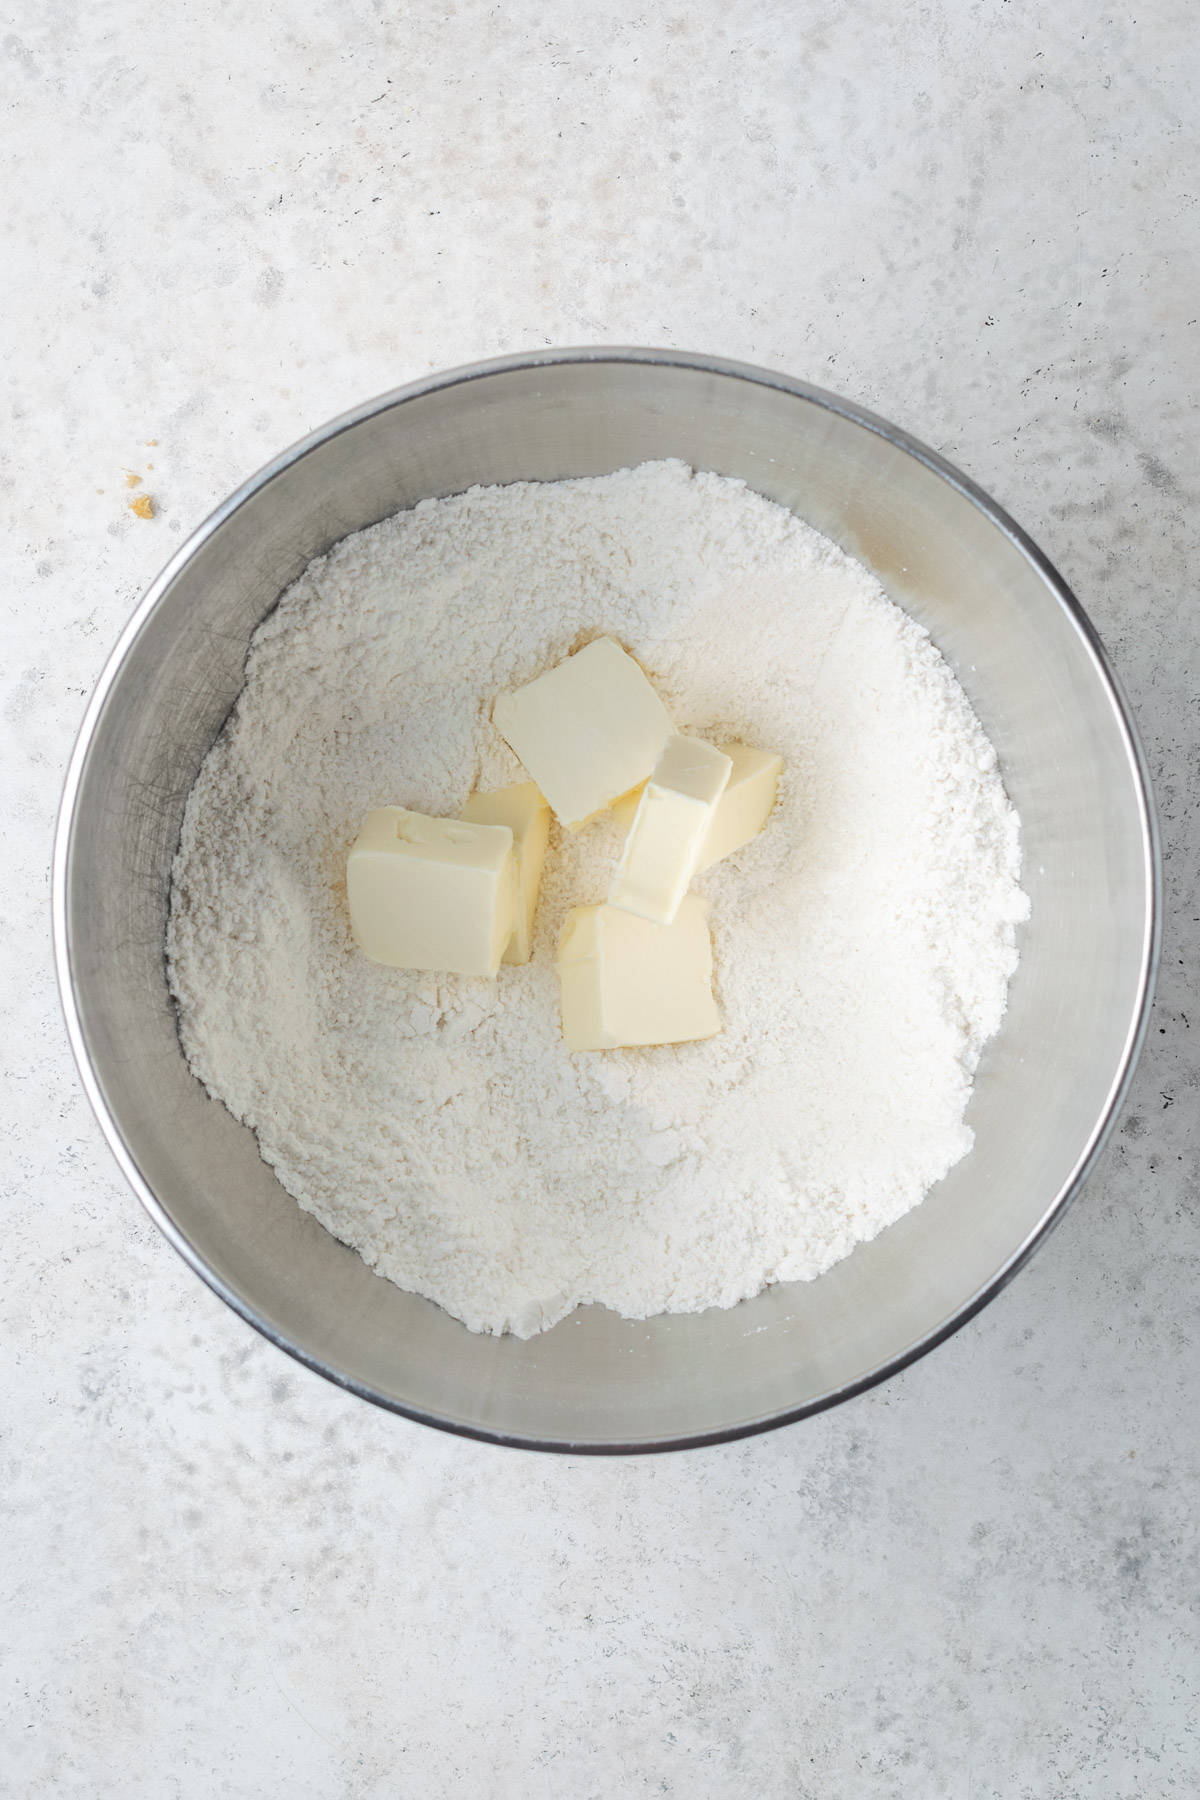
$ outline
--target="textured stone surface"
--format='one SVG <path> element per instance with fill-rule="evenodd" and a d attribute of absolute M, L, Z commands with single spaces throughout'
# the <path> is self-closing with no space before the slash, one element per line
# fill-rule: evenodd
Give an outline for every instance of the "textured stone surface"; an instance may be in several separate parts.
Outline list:
<path fill-rule="evenodd" d="M 1197 1792 L 1194 1516 L 1197 1470 L 1198 753 L 1196 43 L 1188 0 L 1099 13 L 1090 5 L 701 4 L 675 8 L 329 4 L 15 1 L 4 21 L 3 575 L 4 1353 L 0 1788 L 11 1795 L 336 1797 L 634 1795 L 1119 1800 Z M 934 442 L 1011 507 L 1075 584 L 1111 649 L 1138 712 L 1159 785 L 1171 900 L 1159 1007 L 1124 1125 L 1086 1194 L 1032 1266 L 981 1318 L 908 1374 L 834 1414 L 746 1445 L 628 1464 L 541 1459 L 442 1438 L 346 1399 L 263 1344 L 192 1277 L 140 1213 L 113 1169 L 70 1070 L 48 962 L 45 865 L 60 775 L 85 696 L 139 591 L 193 523 L 269 454 L 353 401 L 439 365 L 533 345 L 590 341 L 678 343 L 771 364 L 840 389 Z M 128 511 L 127 469 L 156 502 L 152 521 Z"/>

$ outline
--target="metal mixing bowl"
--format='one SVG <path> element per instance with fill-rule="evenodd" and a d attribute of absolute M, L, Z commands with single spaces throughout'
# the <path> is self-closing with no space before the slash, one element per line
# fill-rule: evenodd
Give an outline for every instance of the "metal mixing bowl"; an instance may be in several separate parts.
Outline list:
<path fill-rule="evenodd" d="M 834 396 L 766 371 L 677 352 L 598 349 L 505 359 L 425 379 L 347 414 L 280 456 L 224 503 L 171 561 L 137 608 L 93 696 L 70 767 L 55 853 L 54 908 L 58 969 L 71 1040 L 89 1096 L 124 1174 L 170 1241 L 219 1295 L 276 1344 L 352 1392 L 425 1422 L 502 1442 L 581 1451 L 655 1450 L 729 1438 L 796 1419 L 857 1393 L 931 1348 L 981 1307 L 1012 1276 L 1079 1189 L 1113 1123 L 1144 1032 L 1157 953 L 1159 870 L 1148 775 L 1126 707 L 1080 606 L 1032 542 L 972 483 L 905 434 Z M 187 793 L 241 686 L 248 638 L 290 580 L 338 539 L 420 500 L 482 484 L 596 475 L 664 456 L 735 477 L 794 510 L 861 559 L 934 635 L 994 741 L 1023 824 L 1024 881 L 1033 902 L 1006 1021 L 984 1056 L 968 1117 L 976 1147 L 916 1210 L 814 1283 L 781 1286 L 732 1309 L 632 1323 L 590 1306 L 530 1342 L 474 1335 L 435 1306 L 382 1280 L 296 1206 L 258 1157 L 255 1141 L 187 1072 L 164 980 L 163 942 L 169 875 Z"/>

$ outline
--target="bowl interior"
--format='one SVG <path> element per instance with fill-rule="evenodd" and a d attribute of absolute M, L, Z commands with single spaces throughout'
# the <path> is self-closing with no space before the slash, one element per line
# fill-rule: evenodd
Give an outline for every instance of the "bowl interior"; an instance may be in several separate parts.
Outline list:
<path fill-rule="evenodd" d="M 1112 1108 L 1142 1025 L 1153 948 L 1154 872 L 1150 822 L 1137 752 L 1093 640 L 1037 555 L 970 491 L 904 441 L 831 397 L 772 376 L 692 359 L 609 352 L 489 366 L 407 390 L 347 418 L 276 463 L 203 527 L 148 596 L 96 701 L 70 777 L 58 865 L 59 948 L 69 1019 L 94 1099 L 125 1168 L 170 1236 L 223 1295 L 278 1342 L 353 1389 L 431 1421 L 510 1440 L 593 1449 L 660 1446 L 731 1434 L 828 1403 L 915 1354 L 981 1301 L 1036 1237 L 1075 1183 Z M 425 498 L 484 483 L 598 474 L 666 455 L 733 477 L 792 508 L 861 559 L 934 635 L 996 744 L 1023 825 L 1024 881 L 1033 903 L 1005 1026 L 986 1052 L 969 1114 L 977 1146 L 913 1213 L 814 1283 L 782 1286 L 733 1309 L 633 1323 L 591 1306 L 531 1342 L 475 1336 L 438 1309 L 377 1277 L 293 1203 L 258 1157 L 254 1140 L 187 1073 L 164 980 L 163 942 L 169 873 L 187 792 L 240 687 L 248 638 L 290 579 L 338 538 Z"/>

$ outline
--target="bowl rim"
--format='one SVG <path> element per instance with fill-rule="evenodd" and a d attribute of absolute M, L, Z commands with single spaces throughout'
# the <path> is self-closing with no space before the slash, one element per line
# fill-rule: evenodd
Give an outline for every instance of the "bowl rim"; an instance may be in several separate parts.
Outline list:
<path fill-rule="evenodd" d="M 334 417 L 275 456 L 221 501 L 186 539 L 149 585 L 115 643 L 89 699 L 66 769 L 53 846 L 51 901 L 55 969 L 68 1038 L 84 1091 L 118 1165 L 147 1213 L 180 1256 L 219 1298 L 272 1344 L 334 1385 L 402 1417 L 463 1437 L 508 1447 L 578 1455 L 648 1454 L 727 1443 L 792 1424 L 855 1398 L 910 1366 L 958 1331 L 1004 1289 L 1057 1225 L 1095 1167 L 1127 1096 L 1148 1026 L 1161 949 L 1163 902 L 1162 856 L 1150 770 L 1126 696 L 1093 625 L 1072 590 L 1030 536 L 976 483 L 923 442 L 876 414 L 821 387 L 756 365 L 709 354 L 649 347 L 593 346 L 550 348 L 486 359 L 432 373 L 372 398 Z M 321 1360 L 266 1320 L 215 1272 L 169 1215 L 144 1177 L 105 1100 L 86 1043 L 71 956 L 68 923 L 74 829 L 80 790 L 100 718 L 138 635 L 183 567 L 244 503 L 311 451 L 378 414 L 431 394 L 499 374 L 576 364 L 608 363 L 677 367 L 773 388 L 852 422 L 914 458 L 957 491 L 1001 531 L 1032 566 L 1070 621 L 1109 699 L 1122 734 L 1137 800 L 1149 903 L 1140 954 L 1136 1001 L 1104 1104 L 1073 1166 L 1038 1223 L 987 1282 L 928 1333 L 867 1374 L 801 1404 L 710 1431 L 626 1442 L 544 1437 L 495 1430 L 405 1404 Z"/>

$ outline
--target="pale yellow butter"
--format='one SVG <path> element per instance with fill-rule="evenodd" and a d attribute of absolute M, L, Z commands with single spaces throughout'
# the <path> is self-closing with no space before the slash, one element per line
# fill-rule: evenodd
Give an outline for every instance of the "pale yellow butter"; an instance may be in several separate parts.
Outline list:
<path fill-rule="evenodd" d="M 394 967 L 494 976 L 514 930 L 517 895 L 513 832 L 508 826 L 439 819 L 392 806 L 369 811 L 347 861 L 347 887 L 352 928 L 367 957 Z"/>
<path fill-rule="evenodd" d="M 513 932 L 503 958 L 506 963 L 526 964 L 531 956 L 537 901 L 548 839 L 550 814 L 546 800 L 535 783 L 526 782 L 472 795 L 463 810 L 462 819 L 486 825 L 507 826 L 512 832 L 516 872 L 517 896 Z"/>
<path fill-rule="evenodd" d="M 748 843 L 761 831 L 775 803 L 782 762 L 780 755 L 728 742 L 720 747 L 733 764 L 729 779 L 719 801 L 705 842 L 696 865 L 696 873 L 701 872 Z"/>
<path fill-rule="evenodd" d="M 492 712 L 495 725 L 539 787 L 562 824 L 573 831 L 650 775 L 671 729 L 670 717 L 639 665 L 611 638 L 598 639 L 527 685 L 497 698 Z"/>
<path fill-rule="evenodd" d="M 732 758 L 699 739 L 680 735 L 670 736 L 643 791 L 608 895 L 609 903 L 657 924 L 672 923 L 699 863 L 732 769 Z"/>
<path fill-rule="evenodd" d="M 658 926 L 609 904 L 574 909 L 568 916 L 558 953 L 563 1033 L 569 1049 L 583 1051 L 674 1043 L 711 1037 L 721 1029 L 721 1019 L 711 990 L 712 956 L 706 902 L 697 896 L 686 896 L 672 925 Z"/>
<path fill-rule="evenodd" d="M 632 826 L 645 784 L 642 783 L 620 796 L 612 802 L 609 810 L 616 822 L 627 829 Z"/>

